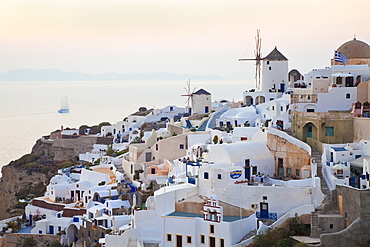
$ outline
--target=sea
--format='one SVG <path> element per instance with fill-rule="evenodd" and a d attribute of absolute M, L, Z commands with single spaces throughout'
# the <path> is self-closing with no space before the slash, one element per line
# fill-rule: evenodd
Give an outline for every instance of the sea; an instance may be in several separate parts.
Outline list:
<path fill-rule="evenodd" d="M 32 147 L 38 139 L 61 127 L 78 128 L 82 125 L 96 125 L 102 122 L 115 123 L 122 120 L 128 115 L 137 111 L 139 107 L 156 108 L 162 108 L 168 105 L 175 105 L 181 107 L 185 107 L 186 96 L 180 96 L 186 94 L 186 81 L 151 81 L 0 81 L 0 167 L 7 164 L 11 161 L 19 158 L 23 155 L 31 152 Z M 253 82 L 237 80 L 220 80 L 191 81 L 191 91 L 202 88 L 211 93 L 212 101 L 227 100 L 242 100 L 243 91 L 253 87 Z M 67 96 L 71 112 L 62 114 L 57 112 L 60 107 L 60 101 L 63 96 Z"/>

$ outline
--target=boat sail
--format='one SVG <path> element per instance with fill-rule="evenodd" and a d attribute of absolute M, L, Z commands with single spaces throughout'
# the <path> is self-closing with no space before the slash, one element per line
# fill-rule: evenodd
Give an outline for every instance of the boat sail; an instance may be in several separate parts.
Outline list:
<path fill-rule="evenodd" d="M 64 95 L 61 99 L 61 106 L 59 110 L 57 111 L 60 113 L 69 113 L 69 111 L 70 107 L 69 109 L 68 98 L 65 96 Z"/>

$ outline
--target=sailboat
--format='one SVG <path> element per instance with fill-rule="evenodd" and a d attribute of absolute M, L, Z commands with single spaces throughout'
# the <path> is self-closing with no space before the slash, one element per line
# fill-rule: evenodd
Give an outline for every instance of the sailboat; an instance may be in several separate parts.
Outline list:
<path fill-rule="evenodd" d="M 70 107 L 69 109 L 68 98 L 65 96 L 64 95 L 61 99 L 61 106 L 59 110 L 57 111 L 60 113 L 69 113 L 69 111 Z"/>

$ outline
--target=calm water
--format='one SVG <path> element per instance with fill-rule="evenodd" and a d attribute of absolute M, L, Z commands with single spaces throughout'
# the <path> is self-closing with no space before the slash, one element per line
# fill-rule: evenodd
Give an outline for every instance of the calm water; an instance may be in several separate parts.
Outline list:
<path fill-rule="evenodd" d="M 38 138 L 60 128 L 60 126 L 77 128 L 83 124 L 92 125 L 105 121 L 113 123 L 120 121 L 126 116 L 136 111 L 140 106 L 161 108 L 171 104 L 184 107 L 186 98 L 179 95 L 185 94 L 185 81 L 140 81 L 130 82 L 124 81 L 64 82 L 0 82 L 0 166 L 8 163 L 31 151 L 33 145 Z M 253 86 L 253 83 L 248 83 L 244 81 L 224 81 L 192 82 L 192 87 L 203 88 L 212 94 L 212 100 L 229 99 L 241 100 L 243 91 Z M 60 106 L 60 100 L 65 94 L 68 98 L 71 109 L 69 114 L 56 113 Z"/>

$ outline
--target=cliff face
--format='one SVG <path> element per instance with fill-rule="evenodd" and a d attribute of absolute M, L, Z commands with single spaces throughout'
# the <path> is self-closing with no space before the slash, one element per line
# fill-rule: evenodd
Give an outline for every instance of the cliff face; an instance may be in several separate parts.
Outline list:
<path fill-rule="evenodd" d="M 15 166 L 10 164 L 3 167 L 2 170 L 2 178 L 0 184 L 0 219 L 4 219 L 10 217 L 22 215 L 24 211 L 22 204 L 18 203 L 18 198 L 23 195 L 26 197 L 30 194 L 38 195 L 44 193 L 46 184 L 48 180 L 47 175 L 40 170 L 36 168 L 15 167 Z"/>
<path fill-rule="evenodd" d="M 94 144 L 98 143 L 107 144 L 111 143 L 112 138 L 107 138 L 91 136 L 80 136 L 75 138 L 57 139 L 53 141 L 44 140 L 40 139 L 36 141 L 31 153 L 23 156 L 19 159 L 7 165 L 2 168 L 2 177 L 0 183 L 0 219 L 4 219 L 10 217 L 23 215 L 25 204 L 19 203 L 19 198 L 28 198 L 31 196 L 38 197 L 43 195 L 51 177 L 57 174 L 58 169 L 64 168 L 73 165 L 78 159 L 79 154 L 87 152 L 92 150 Z"/>

